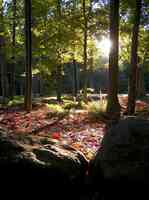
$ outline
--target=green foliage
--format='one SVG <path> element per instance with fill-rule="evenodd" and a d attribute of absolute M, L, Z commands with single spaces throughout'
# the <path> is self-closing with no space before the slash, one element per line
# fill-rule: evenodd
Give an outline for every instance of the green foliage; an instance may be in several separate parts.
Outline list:
<path fill-rule="evenodd" d="M 24 97 L 22 96 L 14 96 L 13 100 L 8 100 L 8 101 L 7 105 L 10 106 L 16 106 L 24 103 Z"/>
<path fill-rule="evenodd" d="M 52 110 L 52 111 L 56 111 L 59 112 L 63 111 L 63 109 L 61 105 L 55 104 L 48 104 L 48 108 Z"/>
<path fill-rule="evenodd" d="M 48 104 L 48 108 L 51 110 L 47 115 L 48 118 L 52 118 L 55 117 L 53 118 L 57 117 L 57 118 L 61 119 L 65 117 L 69 114 L 69 111 L 65 109 L 60 105 L 56 104 Z"/>
<path fill-rule="evenodd" d="M 93 120 L 99 120 L 103 119 L 106 112 L 107 100 L 101 100 L 99 101 L 94 101 L 89 103 L 86 107 L 87 108 L 89 117 Z"/>
<path fill-rule="evenodd" d="M 63 68 L 64 64 L 70 62 L 75 58 L 76 62 L 83 64 L 83 37 L 84 26 L 81 1 L 74 0 L 60 1 L 61 13 L 58 13 L 58 7 L 57 0 L 32 0 L 32 45 L 33 69 L 37 69 L 43 79 L 47 79 L 47 83 L 45 85 L 45 91 L 47 95 L 51 91 L 55 91 L 55 83 L 54 78 L 51 80 L 52 72 L 56 70 L 58 64 L 61 63 L 62 65 L 61 73 L 63 74 Z M 88 40 L 87 42 L 88 46 L 87 53 L 88 57 L 87 64 L 87 70 L 90 72 L 98 68 L 108 66 L 108 58 L 105 59 L 101 50 L 97 49 L 95 39 L 101 40 L 102 36 L 108 36 L 109 30 L 109 1 L 92 1 L 86 0 L 86 13 L 88 20 Z M 133 23 L 134 1 L 123 0 L 125 1 L 120 1 L 120 62 L 121 70 L 125 70 L 125 63 L 130 63 L 131 33 Z M 25 68 L 24 55 L 24 1 L 22 0 L 17 1 L 16 26 L 15 73 L 18 79 L 19 76 L 24 73 Z M 142 17 L 139 42 L 139 55 L 141 58 L 141 62 L 147 72 L 148 70 L 148 62 L 149 54 L 148 43 L 149 39 L 148 22 L 148 17 L 149 11 L 148 4 L 148 0 L 144 0 Z M 3 20 L 3 24 L 4 30 L 0 32 L 5 38 L 5 54 L 6 64 L 12 65 L 12 28 L 13 12 L 12 1 L 6 1 L 5 10 Z M 81 65 L 81 69 L 83 72 L 83 65 Z"/>
<path fill-rule="evenodd" d="M 83 109 L 84 107 L 84 105 L 82 101 L 80 102 L 73 102 L 65 103 L 63 107 L 65 110 L 78 109 Z"/>

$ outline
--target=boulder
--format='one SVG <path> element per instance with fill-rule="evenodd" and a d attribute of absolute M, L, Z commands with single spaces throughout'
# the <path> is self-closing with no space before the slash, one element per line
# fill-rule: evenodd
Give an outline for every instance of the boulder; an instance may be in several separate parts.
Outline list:
<path fill-rule="evenodd" d="M 16 194 L 14 189 L 13 194 L 17 195 L 21 190 L 25 195 L 34 194 L 34 197 L 42 194 L 42 198 L 48 194 L 50 197 L 54 195 L 53 199 L 76 199 L 79 194 L 81 185 L 83 184 L 88 164 L 85 158 L 81 153 L 74 149 L 66 145 L 60 145 L 57 143 L 52 142 L 46 145 L 34 144 L 35 145 L 24 144 L 24 142 L 18 141 L 14 138 L 5 132 L 0 130 L 0 180 L 4 188 L 11 189 L 14 185 L 17 190 Z M 72 197 L 69 196 L 69 191 L 73 191 Z"/>
<path fill-rule="evenodd" d="M 96 192 L 100 190 L 104 193 L 105 199 L 111 199 L 112 197 L 118 199 L 128 199 L 128 195 L 134 197 L 135 194 L 137 194 L 137 198 L 143 199 L 143 194 L 148 191 L 149 181 L 149 121 L 147 120 L 129 117 L 126 119 L 121 121 L 117 124 L 110 128 L 105 135 L 102 142 L 101 147 L 98 151 L 94 159 L 91 161 L 90 166 L 89 175 L 91 184 L 96 188 Z M 121 194 L 119 197 L 119 191 Z"/>

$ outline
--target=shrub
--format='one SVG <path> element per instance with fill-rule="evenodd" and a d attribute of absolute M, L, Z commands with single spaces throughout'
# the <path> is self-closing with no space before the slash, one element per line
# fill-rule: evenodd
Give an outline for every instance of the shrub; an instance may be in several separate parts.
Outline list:
<path fill-rule="evenodd" d="M 89 117 L 94 120 L 98 120 L 103 119 L 106 113 L 106 110 L 107 102 L 105 99 L 104 101 L 102 100 L 98 101 L 95 101 L 88 103 L 87 107 L 86 105 L 87 108 Z"/>
<path fill-rule="evenodd" d="M 92 88 L 87 88 L 87 93 L 90 94 L 94 94 L 95 92 L 96 91 Z M 83 94 L 83 90 L 84 89 L 80 90 L 80 94 Z"/>
<path fill-rule="evenodd" d="M 71 102 L 67 103 L 62 107 L 66 110 L 77 109 L 82 109 L 83 107 L 83 105 L 82 101 L 80 102 Z"/>
<path fill-rule="evenodd" d="M 24 102 L 24 97 L 22 96 L 14 96 L 13 100 L 9 100 L 7 104 L 9 106 L 15 106 L 21 104 L 25 103 Z"/>
<path fill-rule="evenodd" d="M 58 117 L 60 119 L 64 118 L 67 114 L 68 116 L 69 111 L 64 109 L 61 105 L 57 105 L 51 104 L 49 105 L 48 103 L 48 106 L 50 110 L 50 112 L 46 115 L 51 118 L 54 117 Z"/>

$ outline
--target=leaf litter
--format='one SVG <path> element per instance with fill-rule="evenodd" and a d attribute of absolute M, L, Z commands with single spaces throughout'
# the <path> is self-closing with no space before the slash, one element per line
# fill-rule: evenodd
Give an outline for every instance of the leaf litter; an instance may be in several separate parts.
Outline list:
<path fill-rule="evenodd" d="M 72 113 L 64 118 L 59 120 L 57 118 L 53 118 L 47 117 L 47 116 L 50 111 L 46 105 L 43 109 L 43 107 L 32 111 L 30 114 L 24 111 L 14 110 L 9 109 L 1 111 L 0 116 L 0 127 L 5 128 L 9 131 L 9 134 L 14 135 L 34 135 L 39 136 L 46 137 L 57 140 L 61 143 L 66 144 L 80 151 L 85 155 L 87 159 L 91 159 L 95 154 L 95 153 L 100 146 L 101 141 L 105 132 L 105 124 L 101 122 L 90 122 L 87 115 L 86 111 L 79 113 Z"/>
<path fill-rule="evenodd" d="M 11 109 L 4 110 L 0 109 L 0 127 L 8 130 L 10 134 L 16 136 L 23 137 L 23 135 L 28 135 L 34 137 L 35 141 L 39 137 L 45 138 L 46 140 L 51 139 L 55 140 L 60 143 L 67 145 L 76 149 L 80 151 L 85 155 L 88 160 L 92 159 L 100 145 L 103 137 L 106 131 L 106 124 L 101 121 L 95 122 L 91 121 L 88 117 L 88 113 L 86 111 L 76 112 L 71 113 L 60 120 L 56 117 L 49 117 L 48 113 L 52 111 L 45 104 L 42 106 L 32 110 L 32 112 L 28 113 L 20 109 Z M 138 100 L 136 103 L 137 110 L 143 110 L 147 111 L 149 115 L 148 103 Z M 126 109 L 128 98 L 124 96 L 120 98 L 120 102 L 123 110 L 127 110 Z"/>

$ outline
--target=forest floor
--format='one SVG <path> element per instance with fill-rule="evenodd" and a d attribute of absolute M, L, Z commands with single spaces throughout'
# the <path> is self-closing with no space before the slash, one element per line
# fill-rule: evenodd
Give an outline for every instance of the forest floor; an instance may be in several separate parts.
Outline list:
<path fill-rule="evenodd" d="M 60 143 L 67 144 L 80 151 L 83 152 L 87 159 L 90 160 L 95 154 L 95 153 L 100 146 L 103 137 L 106 131 L 106 121 L 100 120 L 94 120 L 89 117 L 88 110 L 84 109 L 73 109 L 68 113 L 60 117 L 57 115 L 53 114 L 53 110 L 49 107 L 47 103 L 36 103 L 33 107 L 33 111 L 29 113 L 25 112 L 21 106 L 12 106 L 0 109 L 0 128 L 8 130 L 9 134 L 19 137 L 25 135 L 29 135 L 33 137 L 38 137 L 45 138 L 48 142 L 48 139 L 52 139 L 56 140 Z M 137 100 L 136 105 L 137 114 L 146 118 L 149 118 L 149 103 L 148 99 L 142 100 Z M 120 99 L 120 103 L 122 107 L 122 112 L 126 111 L 127 99 L 126 95 L 122 95 L 118 98 Z"/>

